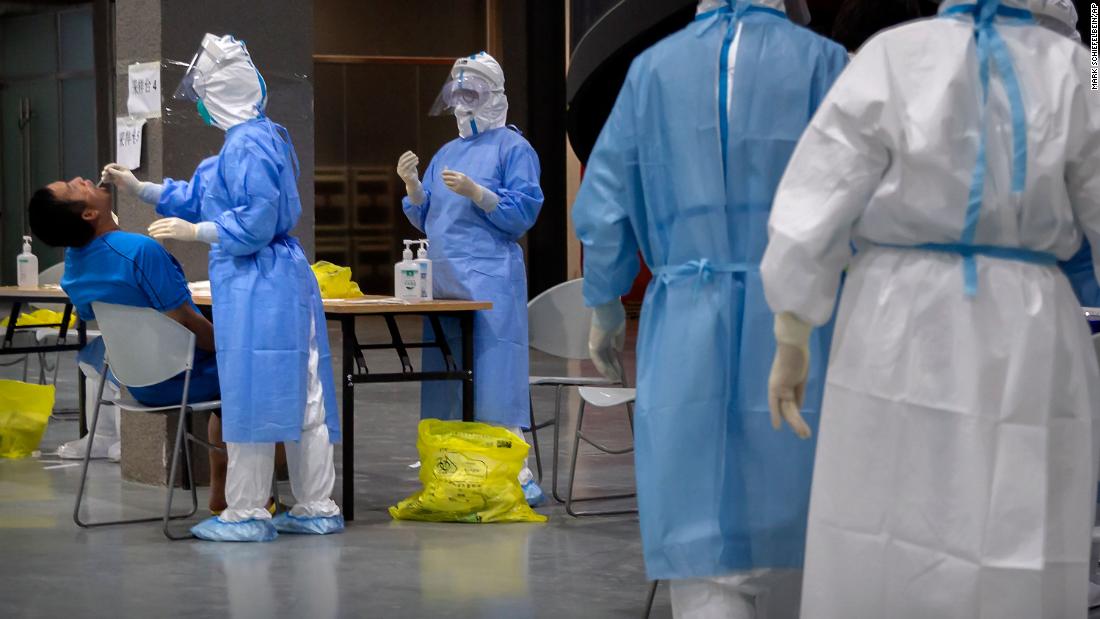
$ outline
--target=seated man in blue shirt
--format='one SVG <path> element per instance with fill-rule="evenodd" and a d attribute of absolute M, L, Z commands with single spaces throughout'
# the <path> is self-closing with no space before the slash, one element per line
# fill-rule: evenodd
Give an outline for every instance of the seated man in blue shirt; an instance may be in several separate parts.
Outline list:
<path fill-rule="evenodd" d="M 178 261 L 153 239 L 142 235 L 121 231 L 111 209 L 110 192 L 78 177 L 69 182 L 57 181 L 37 191 L 28 205 L 31 230 L 42 242 L 55 247 L 66 247 L 64 275 L 60 283 L 84 321 L 95 320 L 91 303 L 100 302 L 157 309 L 196 334 L 196 348 L 188 399 L 193 402 L 219 399 L 219 388 L 212 326 L 193 303 L 182 268 Z M 149 406 L 168 406 L 181 402 L 184 376 L 181 374 L 162 383 L 128 390 L 135 400 Z M 119 439 L 117 407 L 102 406 L 92 456 L 103 458 L 113 449 L 117 460 Z M 225 455 L 211 451 L 211 511 L 224 510 Z M 98 383 L 104 351 L 102 340 L 96 339 L 80 352 L 78 360 L 93 385 Z M 83 458 L 87 444 L 81 439 L 62 446 L 57 453 L 64 458 Z M 222 445 L 220 419 L 211 416 L 208 437 L 212 444 Z"/>

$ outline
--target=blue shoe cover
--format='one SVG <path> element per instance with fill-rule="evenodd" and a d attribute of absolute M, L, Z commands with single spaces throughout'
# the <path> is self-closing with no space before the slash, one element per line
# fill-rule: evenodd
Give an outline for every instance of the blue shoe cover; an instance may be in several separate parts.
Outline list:
<path fill-rule="evenodd" d="M 271 522 L 275 529 L 282 533 L 324 535 L 343 531 L 345 527 L 345 522 L 342 514 L 326 517 L 300 517 L 284 512 L 274 517 Z"/>
<path fill-rule="evenodd" d="M 537 482 L 532 479 L 527 482 L 522 486 L 527 504 L 531 507 L 537 507 L 542 505 L 546 502 L 546 498 Z"/>
<path fill-rule="evenodd" d="M 191 528 L 191 533 L 197 538 L 208 541 L 229 542 L 266 542 L 275 540 L 278 536 L 278 532 L 269 520 L 252 519 L 240 522 L 225 522 L 216 516 L 204 520 Z"/>

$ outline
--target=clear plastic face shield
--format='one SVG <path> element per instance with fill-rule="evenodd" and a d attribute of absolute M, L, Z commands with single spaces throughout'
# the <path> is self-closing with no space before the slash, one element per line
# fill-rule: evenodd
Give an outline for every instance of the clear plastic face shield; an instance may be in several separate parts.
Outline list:
<path fill-rule="evenodd" d="M 208 34 L 202 42 L 198 50 L 193 57 L 180 83 L 173 94 L 173 99 L 185 99 L 196 102 L 204 98 L 206 78 L 218 69 L 218 64 L 222 55 L 221 51 L 215 43 L 216 38 Z"/>
<path fill-rule="evenodd" d="M 203 87 L 202 73 L 196 66 L 202 50 L 194 55 L 181 81 L 173 94 L 173 98 L 179 100 L 185 99 L 195 102 L 201 99 L 204 93 L 199 92 Z"/>
<path fill-rule="evenodd" d="M 485 77 L 472 73 L 463 72 L 459 77 L 448 80 L 444 85 L 436 99 L 429 113 L 432 116 L 450 115 L 457 109 L 468 110 L 475 110 L 488 103 L 494 91 L 492 84 Z"/>

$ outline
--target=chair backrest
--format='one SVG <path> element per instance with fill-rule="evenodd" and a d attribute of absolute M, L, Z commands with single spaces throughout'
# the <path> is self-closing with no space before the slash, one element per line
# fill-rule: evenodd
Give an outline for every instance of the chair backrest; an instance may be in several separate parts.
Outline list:
<path fill-rule="evenodd" d="M 64 262 L 60 262 L 44 270 L 39 273 L 39 286 L 52 285 L 59 285 L 64 273 Z M 46 303 L 41 301 L 28 303 L 33 309 L 55 309 L 60 305 L 64 306 L 64 303 Z"/>
<path fill-rule="evenodd" d="M 59 285 L 64 273 L 65 262 L 60 262 L 40 272 L 39 277 L 39 285 Z"/>
<path fill-rule="evenodd" d="M 545 291 L 530 301 L 528 305 L 529 319 L 529 344 L 531 348 L 562 358 L 581 360 L 589 358 L 588 343 L 589 333 L 592 316 L 592 310 L 586 307 L 583 299 L 583 279 L 575 279 L 560 284 Z"/>
<path fill-rule="evenodd" d="M 192 367 L 194 351 L 195 334 L 171 318 L 153 309 L 96 302 L 91 305 L 103 338 L 111 371 L 117 380 L 127 387 L 142 387 L 162 382 Z"/>

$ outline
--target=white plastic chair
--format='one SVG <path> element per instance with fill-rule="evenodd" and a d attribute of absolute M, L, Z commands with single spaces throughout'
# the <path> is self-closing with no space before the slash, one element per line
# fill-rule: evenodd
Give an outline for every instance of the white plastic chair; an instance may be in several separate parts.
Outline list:
<path fill-rule="evenodd" d="M 590 511 L 580 512 L 573 508 L 574 503 L 631 498 L 635 493 L 577 498 L 573 494 L 579 448 L 582 441 L 605 453 L 614 454 L 625 454 L 633 451 L 633 447 L 614 449 L 598 443 L 583 433 L 583 421 L 587 403 L 604 409 L 626 404 L 628 423 L 633 434 L 633 404 L 636 390 L 602 377 L 564 376 L 553 377 L 531 376 L 530 386 L 553 386 L 556 390 L 555 415 L 552 421 L 536 425 L 531 405 L 531 428 L 540 480 L 542 476 L 541 460 L 538 454 L 537 430 L 550 425 L 555 425 L 553 455 L 552 494 L 557 501 L 565 503 L 567 512 L 572 516 L 603 515 L 632 513 L 637 510 Z M 529 338 L 531 348 L 562 358 L 577 360 L 589 359 L 588 342 L 592 311 L 583 304 L 583 279 L 575 279 L 558 285 L 542 293 L 529 303 Z M 574 437 L 568 489 L 564 498 L 559 494 L 558 484 L 561 407 L 561 391 L 567 387 L 578 387 L 581 401 Z"/>
<path fill-rule="evenodd" d="M 585 360 L 589 359 L 588 340 L 592 311 L 585 306 L 582 293 L 583 279 L 575 279 L 557 285 L 543 292 L 528 303 L 529 344 L 531 348 L 556 357 L 571 360 Z M 564 388 L 586 386 L 612 386 L 616 384 L 601 376 L 530 376 L 529 387 L 553 387 L 555 391 L 555 407 L 553 420 L 537 424 L 534 417 L 533 397 L 530 402 L 530 424 L 539 482 L 543 481 L 543 469 L 539 447 L 537 431 L 551 425 L 555 426 L 553 449 L 553 473 L 552 494 L 560 503 L 565 501 L 558 494 L 558 468 L 562 392 Z"/>
<path fill-rule="evenodd" d="M 56 384 L 61 352 L 56 352 L 54 356 L 54 361 L 52 368 L 46 359 L 47 353 L 39 353 L 39 384 Z M 64 344 L 71 338 L 77 337 L 75 329 L 68 330 L 65 339 L 60 338 L 60 329 L 55 327 L 45 327 L 34 330 L 35 339 L 39 345 L 53 342 L 60 344 Z M 64 261 L 46 269 L 39 274 L 39 285 L 59 285 L 64 273 Z M 49 309 L 60 304 L 54 303 L 29 303 L 31 307 L 37 309 Z M 91 340 L 102 335 L 98 330 L 86 330 L 86 340 Z M 52 379 L 47 383 L 46 372 L 52 373 Z"/>
<path fill-rule="evenodd" d="M 162 521 L 164 534 L 171 540 L 186 539 L 192 536 L 172 534 L 168 521 L 187 518 L 195 514 L 198 505 L 197 490 L 193 478 L 190 443 L 195 442 L 211 449 L 220 449 L 194 436 L 188 429 L 188 415 L 194 412 L 220 409 L 220 401 L 189 403 L 188 399 L 196 336 L 177 322 L 153 309 L 125 306 L 96 302 L 91 305 L 101 329 L 106 351 L 99 388 L 96 396 L 73 517 L 78 526 L 85 528 L 119 524 Z M 80 511 L 104 388 L 109 370 L 124 387 L 152 386 L 185 372 L 182 400 L 178 406 L 147 407 L 126 396 L 113 403 L 125 410 L 158 414 L 179 413 L 176 437 L 167 484 L 167 495 L 164 516 L 94 523 L 81 520 Z M 181 450 L 184 456 L 192 503 L 190 511 L 184 514 L 172 514 L 171 507 Z"/>
<path fill-rule="evenodd" d="M 574 498 L 574 489 L 577 466 L 577 459 L 582 441 L 607 454 L 621 455 L 633 452 L 633 446 L 617 449 L 608 447 L 585 435 L 583 431 L 583 422 L 587 404 L 603 409 L 626 405 L 632 436 L 633 434 L 633 407 L 636 397 L 635 388 L 619 387 L 604 387 L 580 387 L 579 392 L 581 401 L 579 406 L 572 451 L 572 460 L 565 504 L 566 512 L 573 517 L 605 515 L 614 515 L 636 513 L 638 508 L 578 511 L 573 506 L 576 502 L 618 500 L 636 497 L 636 493 L 632 493 Z"/>

